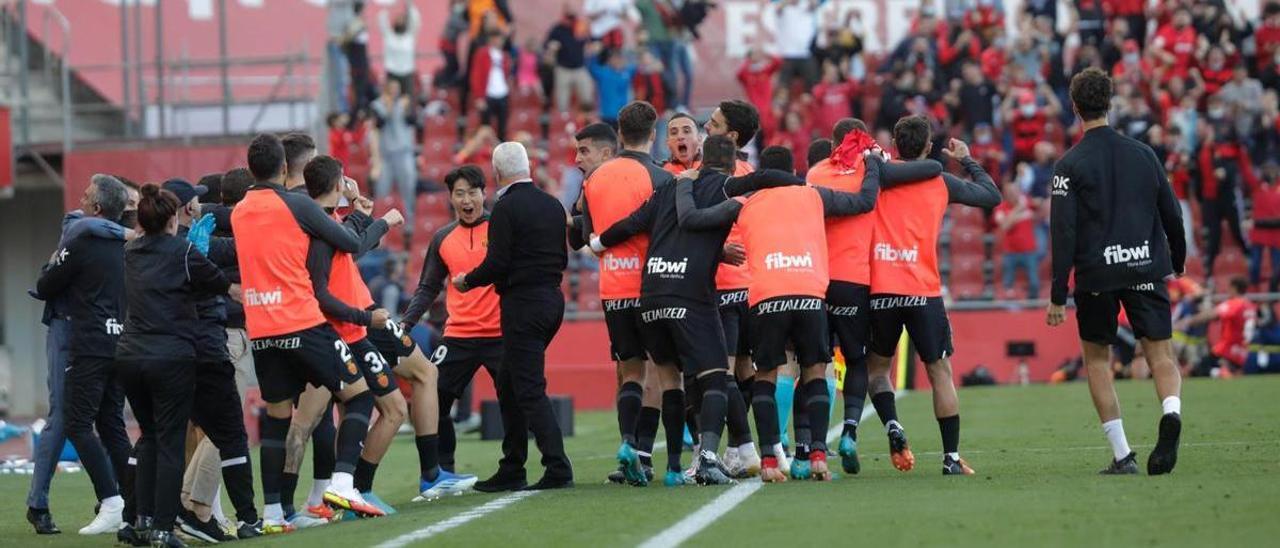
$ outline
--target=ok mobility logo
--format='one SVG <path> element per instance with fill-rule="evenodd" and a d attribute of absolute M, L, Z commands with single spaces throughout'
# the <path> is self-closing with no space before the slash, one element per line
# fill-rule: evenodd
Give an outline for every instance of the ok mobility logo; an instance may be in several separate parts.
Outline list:
<path fill-rule="evenodd" d="M 1054 196 L 1065 196 L 1068 194 L 1070 189 L 1069 184 L 1069 178 L 1061 175 L 1054 175 L 1052 180 L 1051 189 L 1051 194 Z"/>
<path fill-rule="evenodd" d="M 1144 241 L 1141 246 L 1128 248 L 1121 245 L 1112 245 L 1105 248 L 1103 254 L 1106 265 L 1123 264 L 1133 267 L 1144 266 L 1152 263 L 1151 255 L 1149 245 L 1149 241 Z"/>

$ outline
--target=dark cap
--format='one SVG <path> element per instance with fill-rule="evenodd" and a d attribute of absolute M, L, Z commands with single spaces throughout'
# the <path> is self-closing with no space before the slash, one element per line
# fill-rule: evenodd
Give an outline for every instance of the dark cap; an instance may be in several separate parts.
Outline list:
<path fill-rule="evenodd" d="M 185 180 L 175 178 L 167 181 L 162 184 L 162 188 L 171 192 L 176 195 L 181 205 L 185 206 L 194 199 L 207 193 L 209 189 L 203 186 L 196 186 Z"/>

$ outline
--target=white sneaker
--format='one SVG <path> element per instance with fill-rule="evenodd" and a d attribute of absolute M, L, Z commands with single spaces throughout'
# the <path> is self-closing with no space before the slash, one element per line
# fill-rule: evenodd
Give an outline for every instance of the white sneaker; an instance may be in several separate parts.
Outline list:
<path fill-rule="evenodd" d="M 738 447 L 728 447 L 720 459 L 721 464 L 731 478 L 739 478 L 745 471 L 740 455 Z"/>
<path fill-rule="evenodd" d="M 298 512 L 289 522 L 295 529 L 303 529 L 326 525 L 329 523 L 327 520 L 313 516 L 304 511 L 305 512 Z"/>
<path fill-rule="evenodd" d="M 80 535 L 93 535 L 114 533 L 122 527 L 123 523 L 122 517 L 123 501 L 119 496 L 114 496 L 103 501 L 98 513 L 92 522 L 79 530 Z"/>
<path fill-rule="evenodd" d="M 761 468 L 761 460 L 754 447 L 754 444 L 746 444 L 738 449 L 738 456 L 745 473 L 745 477 L 753 477 L 758 476 Z"/>

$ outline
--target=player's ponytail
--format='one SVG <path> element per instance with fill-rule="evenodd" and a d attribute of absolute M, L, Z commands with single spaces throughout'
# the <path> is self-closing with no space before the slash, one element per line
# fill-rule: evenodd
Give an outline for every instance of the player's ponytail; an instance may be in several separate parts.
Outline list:
<path fill-rule="evenodd" d="M 180 205 L 178 198 L 171 192 L 163 189 L 158 185 L 151 183 L 141 187 L 138 208 L 138 223 L 145 233 L 151 235 L 163 233 L 166 229 L 169 222 L 175 215 Z"/>

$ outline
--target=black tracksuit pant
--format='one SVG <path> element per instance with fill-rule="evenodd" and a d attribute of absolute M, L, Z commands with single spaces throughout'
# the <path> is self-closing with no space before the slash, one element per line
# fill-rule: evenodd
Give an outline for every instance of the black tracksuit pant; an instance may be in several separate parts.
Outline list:
<path fill-rule="evenodd" d="M 502 364 L 498 371 L 497 388 L 505 432 L 499 475 L 523 479 L 528 455 L 528 431 L 533 431 L 548 479 L 572 479 L 571 464 L 564 451 L 562 435 L 546 393 L 545 350 L 560 327 L 564 312 L 564 300 L 558 286 L 508 288 L 500 298 L 503 355 Z"/>
<path fill-rule="evenodd" d="M 96 357 L 73 357 L 66 372 L 64 402 L 64 425 L 66 436 L 74 446 L 93 485 L 98 501 L 121 494 L 127 500 L 131 486 L 124 481 L 127 464 L 132 448 L 124 423 L 123 414 L 125 396 L 118 381 L 117 369 L 113 359 Z"/>
<path fill-rule="evenodd" d="M 191 417 L 197 368 L 192 360 L 146 360 L 142 361 L 122 361 L 118 363 L 120 380 L 141 430 L 137 452 L 136 495 L 137 515 L 154 517 L 154 530 L 168 531 L 173 528 L 180 499 L 183 475 L 187 424 Z"/>
<path fill-rule="evenodd" d="M 1243 233 L 1240 215 L 1240 208 L 1237 201 L 1235 187 L 1228 185 L 1222 185 L 1218 190 L 1218 196 L 1210 200 L 1203 200 L 1201 204 L 1202 220 L 1208 230 L 1204 260 L 1206 276 L 1212 276 L 1216 259 L 1220 252 L 1223 234 L 1222 227 L 1224 220 L 1231 235 L 1243 251 L 1247 251 L 1249 248 Z M 1228 173 L 1231 177 L 1234 168 L 1228 168 Z"/>
<path fill-rule="evenodd" d="M 241 403 L 235 381 L 235 367 L 229 361 L 198 363 L 195 370 L 195 389 L 191 414 L 191 421 L 201 428 L 219 452 L 222 463 L 222 473 L 228 496 L 235 507 L 238 520 L 254 524 L 258 517 L 254 503 L 253 480 L 247 433 L 245 429 Z"/>

